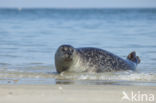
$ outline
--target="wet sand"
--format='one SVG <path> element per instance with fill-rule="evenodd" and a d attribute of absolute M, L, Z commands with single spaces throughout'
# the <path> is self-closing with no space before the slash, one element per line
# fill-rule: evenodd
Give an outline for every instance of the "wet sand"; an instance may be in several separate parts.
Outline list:
<path fill-rule="evenodd" d="M 149 97 L 149 94 L 156 96 L 156 87 L 148 86 L 130 86 L 110 85 L 0 85 L 0 103 L 132 103 L 132 102 L 132 101 L 126 100 L 127 99 L 121 100 L 122 96 L 123 98 L 123 93 L 121 92 L 125 91 L 129 97 L 132 91 L 138 95 L 136 96 L 140 95 L 137 93 L 144 94 L 146 93 Z M 148 103 L 150 102 L 144 100 L 140 103 Z M 155 103 L 156 101 L 156 97 L 155 97 L 153 102 L 151 102 L 149 103 Z M 138 101 L 133 101 L 134 102 L 138 103 Z"/>

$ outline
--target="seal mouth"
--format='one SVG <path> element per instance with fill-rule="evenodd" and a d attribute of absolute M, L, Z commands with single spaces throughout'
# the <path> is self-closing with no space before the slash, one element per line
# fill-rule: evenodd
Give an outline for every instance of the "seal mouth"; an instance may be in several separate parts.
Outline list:
<path fill-rule="evenodd" d="M 72 58 L 65 58 L 64 60 L 69 62 L 72 61 Z"/>

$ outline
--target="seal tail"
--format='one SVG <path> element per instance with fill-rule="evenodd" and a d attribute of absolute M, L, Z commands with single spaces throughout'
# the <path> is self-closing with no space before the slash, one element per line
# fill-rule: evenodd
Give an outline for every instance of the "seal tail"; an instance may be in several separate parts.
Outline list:
<path fill-rule="evenodd" d="M 133 62 L 137 64 L 139 64 L 141 61 L 139 57 L 140 56 L 136 56 L 136 52 L 134 51 L 130 53 L 127 57 L 127 59 L 132 61 Z"/>

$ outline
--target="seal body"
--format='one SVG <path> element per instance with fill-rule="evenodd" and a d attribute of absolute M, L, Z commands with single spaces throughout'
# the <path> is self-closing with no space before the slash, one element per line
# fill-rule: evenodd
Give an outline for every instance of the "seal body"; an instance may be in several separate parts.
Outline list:
<path fill-rule="evenodd" d="M 140 61 L 140 60 L 138 56 L 137 57 L 135 52 L 130 53 L 127 57 L 127 59 L 124 59 L 112 53 L 105 50 L 104 50 L 97 48 L 90 47 L 82 48 L 75 48 L 70 45 L 61 45 L 56 52 L 55 57 L 55 64 L 57 72 L 61 73 L 61 72 L 65 71 L 78 72 L 106 72 L 111 71 L 128 70 L 135 70 L 138 63 L 139 65 Z"/>

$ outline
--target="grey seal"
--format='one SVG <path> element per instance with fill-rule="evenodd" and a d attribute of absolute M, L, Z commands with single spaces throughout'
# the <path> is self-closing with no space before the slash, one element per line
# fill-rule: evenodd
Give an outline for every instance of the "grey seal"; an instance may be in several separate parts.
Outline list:
<path fill-rule="evenodd" d="M 108 51 L 101 49 L 92 47 L 76 48 L 72 47 L 74 46 L 68 45 L 61 45 L 57 50 L 55 54 L 55 64 L 57 72 L 60 73 L 64 71 L 75 72 L 107 72 L 111 71 L 128 70 L 136 70 L 136 65 L 140 63 L 140 58 L 137 56 L 135 51 L 131 52 L 127 57 L 127 59 L 124 59 Z"/>

